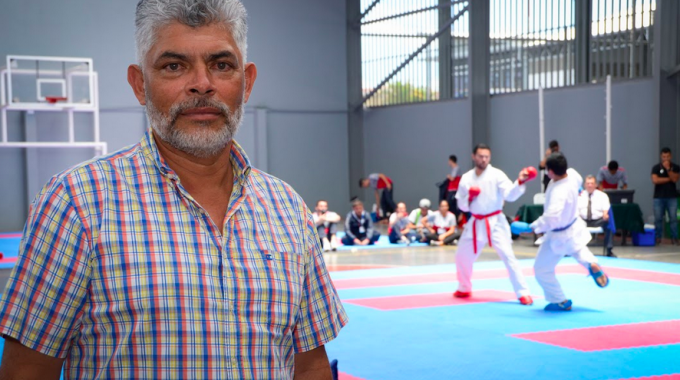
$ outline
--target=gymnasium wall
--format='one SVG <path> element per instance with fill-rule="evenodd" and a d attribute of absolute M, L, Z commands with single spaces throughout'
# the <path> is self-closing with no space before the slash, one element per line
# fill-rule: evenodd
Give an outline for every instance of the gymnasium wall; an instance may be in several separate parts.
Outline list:
<path fill-rule="evenodd" d="M 468 100 L 459 100 L 372 109 L 365 113 L 366 173 L 382 172 L 395 179 L 396 201 L 405 200 L 410 207 L 416 206 L 418 198 L 427 197 L 435 201 L 438 193 L 432 184 L 444 178 L 448 170 L 446 160 L 449 154 L 456 154 L 463 168 L 471 168 L 471 120 Z M 658 161 L 658 130 L 652 126 L 654 112 L 653 97 L 654 85 L 651 79 L 613 83 L 612 88 L 612 156 L 628 171 L 629 187 L 636 190 L 635 201 L 640 204 L 646 218 L 653 213 L 652 201 L 653 187 L 650 180 L 651 167 Z M 606 164 L 605 135 L 605 85 L 596 84 L 549 90 L 545 91 L 545 112 L 546 140 L 557 139 L 570 164 L 583 175 L 596 174 L 599 167 Z M 537 166 L 540 159 L 538 123 L 538 92 L 525 92 L 491 97 L 490 103 L 490 145 L 492 149 L 492 164 L 506 172 L 513 180 L 521 168 L 530 165 Z M 539 184 L 537 180 L 529 186 L 526 194 L 516 202 L 506 204 L 505 212 L 513 216 L 521 204 L 532 202 L 533 194 L 540 191 Z"/>
<path fill-rule="evenodd" d="M 469 168 L 471 164 L 469 150 L 472 142 L 470 106 L 467 100 L 436 102 L 370 109 L 365 112 L 364 122 L 365 134 L 365 174 L 376 172 L 383 173 L 393 179 L 395 202 L 404 201 L 409 209 L 416 207 L 420 198 L 429 198 L 434 206 L 438 198 L 438 189 L 435 184 L 443 180 L 450 171 L 447 161 L 450 154 L 456 154 L 461 168 Z M 375 203 L 372 190 L 364 190 L 368 205 Z"/>
<path fill-rule="evenodd" d="M 341 1 L 288 0 L 284 2 L 272 0 L 243 0 L 249 13 L 249 44 L 248 59 L 258 65 L 258 78 L 237 138 L 247 151 L 253 164 L 290 183 L 311 206 L 319 197 L 327 198 L 332 204 L 345 206 L 349 198 L 346 106 L 347 102 L 345 4 Z M 146 119 L 126 81 L 127 66 L 135 61 L 134 38 L 134 13 L 137 0 L 106 2 L 79 0 L 64 2 L 35 0 L 28 2 L 6 2 L 0 15 L 0 35 L 7 36 L 0 44 L 1 67 L 7 55 L 31 55 L 91 57 L 99 74 L 102 140 L 108 142 L 110 151 L 136 143 L 146 130 Z M 3 149 L 0 156 L 0 231 L 18 231 L 24 226 L 28 204 L 43 184 L 53 175 L 92 156 L 92 150 L 34 149 Z M 32 115 L 14 112 L 9 114 L 9 134 L 11 140 L 30 139 L 52 141 L 66 141 L 65 116 L 39 113 Z M 91 139 L 91 118 L 85 115 L 76 117 L 76 139 Z"/>

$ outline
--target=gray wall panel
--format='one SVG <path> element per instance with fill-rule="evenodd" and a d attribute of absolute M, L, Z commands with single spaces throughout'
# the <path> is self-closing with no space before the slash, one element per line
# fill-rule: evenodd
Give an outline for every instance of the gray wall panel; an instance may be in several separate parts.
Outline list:
<path fill-rule="evenodd" d="M 641 207 L 645 216 L 653 214 L 652 197 L 653 188 L 649 174 L 658 157 L 655 146 L 658 139 L 658 131 L 651 126 L 653 118 L 653 82 L 648 79 L 612 84 L 612 158 L 627 170 L 629 178 L 629 188 L 636 189 L 635 200 Z M 595 175 L 600 167 L 606 164 L 605 111 L 605 85 L 587 85 L 575 87 L 545 91 L 545 108 L 546 142 L 557 139 L 571 166 L 584 176 L 591 174 Z M 494 165 L 506 171 L 510 178 L 515 178 L 521 168 L 530 165 L 537 166 L 539 159 L 538 92 L 524 93 L 491 97 L 491 140 Z M 514 214 L 522 203 L 532 203 L 532 195 L 540 191 L 538 181 L 530 184 L 525 195 L 516 202 L 506 205 L 506 213 Z"/>
<path fill-rule="evenodd" d="M 276 113 L 270 113 L 269 118 L 268 164 L 270 173 L 288 182 L 304 199 L 312 209 L 318 199 L 326 199 L 331 209 L 344 215 L 349 210 L 348 175 L 349 170 L 347 120 L 347 114 L 325 114 L 307 115 Z"/>
<path fill-rule="evenodd" d="M 395 188 L 395 201 L 405 201 L 409 209 L 416 207 L 420 199 L 426 197 L 435 205 L 438 198 L 438 191 L 434 184 L 444 179 L 450 170 L 447 164 L 449 154 L 456 154 L 462 169 L 470 169 L 472 137 L 470 109 L 467 100 L 459 100 L 372 109 L 365 112 L 365 175 L 375 172 L 382 172 L 393 179 Z M 369 207 L 375 202 L 371 191 L 364 190 Z"/>

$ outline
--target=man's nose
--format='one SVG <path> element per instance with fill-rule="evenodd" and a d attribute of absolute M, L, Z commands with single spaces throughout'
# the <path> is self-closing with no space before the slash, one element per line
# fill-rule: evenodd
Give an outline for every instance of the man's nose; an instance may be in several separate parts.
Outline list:
<path fill-rule="evenodd" d="M 213 93 L 215 90 L 211 74 L 207 67 L 200 67 L 195 69 L 191 80 L 188 84 L 188 90 L 191 94 L 196 95 L 205 95 Z"/>

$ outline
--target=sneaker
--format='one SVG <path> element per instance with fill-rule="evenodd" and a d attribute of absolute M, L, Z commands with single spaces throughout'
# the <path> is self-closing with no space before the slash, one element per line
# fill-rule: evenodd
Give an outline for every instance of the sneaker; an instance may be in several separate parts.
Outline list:
<path fill-rule="evenodd" d="M 608 249 L 606 256 L 608 257 L 617 258 L 617 255 L 613 253 L 612 249 Z"/>
<path fill-rule="evenodd" d="M 337 241 L 334 237 L 334 239 L 332 239 L 330 243 L 331 249 L 333 252 L 337 251 L 338 243 L 337 245 Z"/>
<path fill-rule="evenodd" d="M 471 292 L 466 292 L 456 291 L 453 295 L 454 297 L 459 298 L 467 298 L 471 296 Z"/>
<path fill-rule="evenodd" d="M 609 285 L 609 281 L 608 276 L 604 272 L 600 266 L 596 263 L 592 263 L 589 268 L 590 275 L 592 276 L 597 286 L 603 288 Z"/>
<path fill-rule="evenodd" d="M 572 307 L 572 301 L 570 300 L 566 300 L 560 303 L 550 303 L 543 309 L 546 311 L 570 311 Z"/>
<path fill-rule="evenodd" d="M 328 240 L 324 238 L 323 241 L 323 251 L 326 252 L 331 251 L 331 246 Z"/>
<path fill-rule="evenodd" d="M 401 238 L 401 242 L 408 246 L 412 243 L 411 242 L 406 236 L 402 236 Z"/>
<path fill-rule="evenodd" d="M 533 304 L 533 300 L 531 296 L 527 295 L 519 298 L 519 302 L 523 305 L 531 305 Z"/>

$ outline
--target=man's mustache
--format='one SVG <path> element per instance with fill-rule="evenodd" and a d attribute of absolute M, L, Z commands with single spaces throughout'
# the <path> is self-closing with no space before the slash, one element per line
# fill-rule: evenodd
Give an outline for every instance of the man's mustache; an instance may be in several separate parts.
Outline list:
<path fill-rule="evenodd" d="M 218 110 L 220 114 L 226 118 L 228 118 L 231 114 L 229 107 L 225 104 L 216 100 L 207 98 L 193 98 L 193 99 L 175 104 L 171 108 L 169 114 L 171 122 L 174 124 L 179 116 L 181 114 L 189 110 L 197 108 L 214 108 Z"/>

